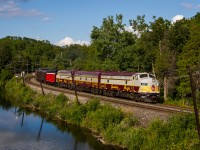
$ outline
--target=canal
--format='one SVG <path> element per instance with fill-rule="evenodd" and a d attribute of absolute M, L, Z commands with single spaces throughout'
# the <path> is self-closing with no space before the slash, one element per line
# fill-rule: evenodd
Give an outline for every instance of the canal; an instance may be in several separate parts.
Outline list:
<path fill-rule="evenodd" d="M 56 121 L 51 120 L 47 118 L 40 114 L 36 114 L 30 111 L 25 110 L 12 106 L 9 102 L 4 100 L 5 99 L 0 98 L 0 150 L 102 150 L 119 149 L 119 148 L 108 146 L 102 144 L 97 140 L 86 130 L 78 127 L 70 126 L 66 124 Z"/>

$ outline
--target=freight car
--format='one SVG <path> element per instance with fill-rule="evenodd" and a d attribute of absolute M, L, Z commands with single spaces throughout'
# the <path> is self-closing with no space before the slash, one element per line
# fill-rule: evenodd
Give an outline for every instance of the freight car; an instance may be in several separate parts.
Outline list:
<path fill-rule="evenodd" d="M 41 68 L 35 71 L 35 76 L 36 80 L 41 82 L 44 83 L 54 85 L 56 85 L 56 78 L 57 70 L 53 70 L 46 68 Z"/>
<path fill-rule="evenodd" d="M 57 72 L 56 76 L 56 80 L 51 80 L 51 84 L 70 89 L 75 89 L 79 91 L 88 92 L 95 94 L 97 94 L 114 97 L 122 97 L 132 99 L 137 101 L 152 102 L 157 102 L 157 99 L 159 95 L 159 83 L 158 81 L 153 74 L 145 73 L 124 72 L 110 71 L 112 72 L 92 71 L 73 71 L 61 70 Z M 36 78 L 38 81 L 38 77 L 37 73 L 40 72 L 44 72 L 40 70 L 39 69 L 36 73 Z M 48 75 L 48 71 L 46 71 L 47 76 Z M 46 81 L 44 82 L 48 82 L 50 81 Z"/>

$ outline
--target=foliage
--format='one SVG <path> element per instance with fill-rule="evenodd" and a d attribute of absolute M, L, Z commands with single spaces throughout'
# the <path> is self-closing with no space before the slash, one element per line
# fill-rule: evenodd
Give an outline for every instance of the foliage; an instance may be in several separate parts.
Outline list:
<path fill-rule="evenodd" d="M 83 125 L 89 128 L 91 128 L 98 132 L 99 132 L 105 129 L 110 125 L 115 125 L 119 123 L 120 123 L 123 118 L 123 114 L 121 110 L 117 109 L 114 108 L 108 105 L 103 105 L 95 111 L 89 112 L 88 112 L 86 117 L 83 123 Z"/>
<path fill-rule="evenodd" d="M 178 63 L 178 71 L 180 76 L 185 76 L 187 73 L 188 75 L 188 66 L 190 66 L 191 70 L 194 71 L 197 69 L 199 69 L 200 63 L 200 30 L 199 32 L 200 23 L 199 25 L 200 19 L 200 14 L 197 14 L 191 21 L 190 27 L 191 25 L 190 34 L 190 38 L 185 45 L 182 50 L 182 53 L 180 53 Z M 188 78 L 181 78 L 181 81 L 179 86 L 178 87 L 179 92 L 182 97 L 187 97 L 185 96 L 191 95 L 191 92 L 189 80 Z"/>
<path fill-rule="evenodd" d="M 100 101 L 97 99 L 93 99 L 89 101 L 86 103 L 86 108 L 87 112 L 89 112 L 96 111 L 100 106 Z"/>
<path fill-rule="evenodd" d="M 44 67 L 50 66 L 52 64 L 50 59 L 54 59 L 56 54 L 58 51 L 58 47 L 52 45 L 47 41 L 39 41 L 32 39 L 24 37 L 25 38 L 17 37 L 13 37 L 9 36 L 2 39 L 0 39 L 0 53 L 2 53 L 0 61 L 2 61 L 1 65 L 3 65 L 0 69 L 6 67 L 11 69 L 15 72 L 19 72 L 23 69 L 27 69 L 27 62 L 29 65 L 29 70 L 33 71 L 33 69 L 39 67 L 39 66 Z"/>
<path fill-rule="evenodd" d="M 102 70 L 104 71 L 108 71 L 119 70 L 119 65 L 115 62 L 110 59 L 106 59 L 102 65 Z"/>
<path fill-rule="evenodd" d="M 135 40 L 135 36 L 132 33 L 125 31 L 125 25 L 121 22 L 123 22 L 123 16 L 121 15 L 116 15 L 116 24 L 113 17 L 114 16 L 107 16 L 109 17 L 103 19 L 102 26 L 99 28 L 95 26 L 94 26 L 91 34 L 92 46 L 94 46 L 97 50 L 98 54 L 97 54 L 99 59 L 104 61 L 105 59 L 109 59 L 113 60 L 114 56 L 121 50 L 127 46 L 133 44 Z"/>
<path fill-rule="evenodd" d="M 185 18 L 173 23 L 161 17 L 153 16 L 152 21 L 146 23 L 145 15 L 137 16 L 136 19 L 130 19 L 129 24 L 135 32 L 127 31 L 127 25 L 123 23 L 123 15 L 119 14 L 114 17 L 110 16 L 103 18 L 102 23 L 99 27 L 94 26 L 91 32 L 91 45 L 80 45 L 76 44 L 62 47 L 56 46 L 45 40 L 40 41 L 24 37 L 20 37 L 10 36 L 0 39 L 0 69 L 12 70 L 15 73 L 24 70 L 29 71 L 33 71 L 37 68 L 45 68 L 43 67 L 55 68 L 59 70 L 63 69 L 82 70 L 113 70 L 122 71 L 145 72 L 151 72 L 155 73 L 161 84 L 161 95 L 163 92 L 163 82 L 165 77 L 179 79 L 177 83 L 174 79 L 174 84 L 169 84 L 169 98 L 173 98 L 177 100 L 178 98 L 185 99 L 189 98 L 191 94 L 189 80 L 182 77 L 188 74 L 187 66 L 190 65 L 192 71 L 198 69 L 200 65 L 200 49 L 199 51 L 200 43 L 200 13 L 197 13 L 194 17 L 186 19 Z"/>
<path fill-rule="evenodd" d="M 56 97 L 56 101 L 63 103 L 67 101 L 69 101 L 69 99 L 63 94 L 65 93 L 61 93 L 57 96 Z"/>
<path fill-rule="evenodd" d="M 62 93 L 57 96 L 50 94 L 44 96 L 31 90 L 31 89 L 23 85 L 21 80 L 17 78 L 14 78 L 7 82 L 6 87 L 7 95 L 13 104 L 19 106 L 29 106 L 36 107 L 41 110 L 53 117 L 57 116 L 63 119 L 69 123 L 83 126 L 91 129 L 98 132 L 102 136 L 106 142 L 113 144 L 121 145 L 129 149 L 195 149 L 199 149 L 199 143 L 196 130 L 195 123 L 194 114 L 181 114 L 172 116 L 166 121 L 156 119 L 152 122 L 145 128 L 139 127 L 138 124 L 138 119 L 131 114 L 124 114 L 119 108 L 115 108 L 107 104 L 101 105 L 99 100 L 95 99 L 91 100 L 84 104 L 80 104 L 68 102 L 68 98 Z"/>
<path fill-rule="evenodd" d="M 3 69 L 2 69 L 0 73 L 0 83 L 4 83 L 13 77 L 13 75 L 9 70 Z"/>

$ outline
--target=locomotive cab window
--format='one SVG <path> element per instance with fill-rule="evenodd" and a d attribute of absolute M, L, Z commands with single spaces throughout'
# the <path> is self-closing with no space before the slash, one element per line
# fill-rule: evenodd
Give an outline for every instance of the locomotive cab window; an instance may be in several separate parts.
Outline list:
<path fill-rule="evenodd" d="M 155 76 L 151 74 L 149 74 L 150 79 L 151 78 L 155 78 Z"/>
<path fill-rule="evenodd" d="M 141 73 L 140 78 L 143 78 L 148 77 L 148 74 L 142 74 Z"/>

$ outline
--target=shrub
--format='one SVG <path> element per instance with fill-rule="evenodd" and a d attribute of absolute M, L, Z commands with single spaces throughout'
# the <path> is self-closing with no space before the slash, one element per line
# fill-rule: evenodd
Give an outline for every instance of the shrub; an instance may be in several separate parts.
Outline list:
<path fill-rule="evenodd" d="M 87 112 L 85 107 L 84 105 L 76 104 L 76 103 L 70 107 L 67 108 L 69 109 L 63 112 L 65 112 L 65 116 L 61 116 L 63 117 L 69 122 L 77 125 L 81 125 L 80 124 L 85 117 Z"/>
<path fill-rule="evenodd" d="M 100 106 L 100 101 L 97 99 L 92 99 L 86 103 L 85 106 L 88 112 L 92 111 L 96 111 Z"/>
<path fill-rule="evenodd" d="M 123 120 L 121 121 L 120 125 L 124 128 L 129 128 L 134 126 L 138 123 L 138 119 L 132 115 L 131 114 L 127 114 Z"/>
<path fill-rule="evenodd" d="M 65 93 L 61 93 L 57 96 L 56 97 L 55 101 L 63 103 L 67 101 L 69 101 L 69 99 L 63 94 Z"/>
<path fill-rule="evenodd" d="M 98 132 L 102 131 L 108 127 L 110 125 L 115 125 L 119 123 L 120 123 L 123 118 L 123 114 L 121 110 L 119 109 L 113 108 L 112 106 L 108 105 L 104 105 L 100 107 L 97 110 L 92 112 L 88 112 L 86 118 L 83 123 L 85 126 L 93 129 L 97 131 Z"/>
<path fill-rule="evenodd" d="M 135 127 L 137 123 L 137 119 L 130 114 L 123 114 L 121 110 L 113 107 L 109 105 L 100 105 L 100 101 L 96 99 L 90 100 L 86 104 L 82 105 L 76 102 L 72 104 L 65 103 L 69 99 L 62 93 L 57 96 L 50 94 L 44 96 L 41 94 L 37 94 L 27 87 L 24 87 L 21 82 L 17 82 L 18 79 L 12 78 L 6 85 L 6 89 L 8 96 L 12 97 L 11 101 L 19 104 L 17 105 L 31 103 L 45 111 L 49 112 L 52 115 L 58 115 L 69 123 L 80 125 L 80 124 L 91 129 L 93 129 L 103 135 L 106 140 L 111 143 L 123 145 L 129 149 L 195 149 L 199 149 L 200 144 L 199 143 L 196 130 L 194 115 L 192 114 L 181 114 L 174 116 L 170 117 L 166 122 L 159 120 L 154 120 L 147 128 L 143 128 Z"/>

